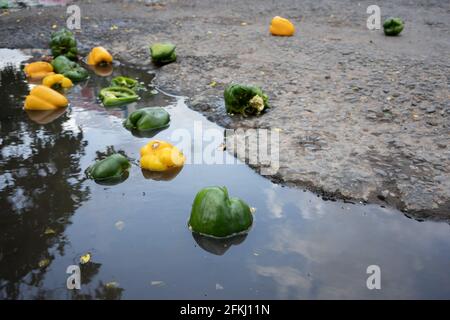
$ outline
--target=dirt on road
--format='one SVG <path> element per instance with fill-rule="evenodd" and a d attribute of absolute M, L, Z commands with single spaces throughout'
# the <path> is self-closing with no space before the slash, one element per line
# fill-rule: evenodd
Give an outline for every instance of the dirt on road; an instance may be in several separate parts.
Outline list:
<path fill-rule="evenodd" d="M 365 10 L 374 1 L 281 1 L 265 0 L 243 1 L 75 1 L 81 8 L 81 30 L 75 32 L 84 55 L 92 46 L 103 45 L 120 61 L 152 68 L 157 73 L 156 84 L 167 91 L 189 97 L 188 105 L 226 128 L 280 128 L 280 170 L 270 178 L 280 183 L 307 188 L 327 197 L 377 202 L 394 206 L 417 218 L 450 220 L 450 58 L 450 5 L 448 1 L 377 1 L 382 17 L 399 16 L 405 20 L 405 29 L 399 37 L 385 37 L 382 30 L 369 31 L 366 26 L 368 15 Z M 47 48 L 50 32 L 66 25 L 66 6 L 51 7 L 29 7 L 19 10 L 0 11 L 0 48 Z M 262 116 L 245 118 L 226 115 L 223 104 L 223 88 L 232 81 L 259 85 L 268 93 L 272 109 Z M 178 61 L 157 69 L 150 64 L 148 45 L 154 41 L 167 41 L 177 44 Z M 296 25 L 297 31 L 293 37 L 274 37 L 268 34 L 269 22 L 275 14 L 288 18 Z"/>

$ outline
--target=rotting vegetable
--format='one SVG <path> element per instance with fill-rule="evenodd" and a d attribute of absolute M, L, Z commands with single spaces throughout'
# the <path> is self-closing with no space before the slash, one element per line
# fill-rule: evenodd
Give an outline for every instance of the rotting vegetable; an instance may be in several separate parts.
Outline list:
<path fill-rule="evenodd" d="M 237 198 L 230 198 L 226 187 L 215 187 L 206 187 L 198 192 L 194 200 L 189 221 L 189 226 L 193 231 L 203 235 L 219 238 L 230 237 L 248 231 L 253 222 L 253 218 L 250 207 L 243 201 Z"/>
<path fill-rule="evenodd" d="M 68 78 L 61 74 L 53 74 L 45 77 L 42 82 L 43 85 L 49 87 L 53 89 L 61 89 L 59 88 L 66 89 L 72 87 L 73 85 L 72 81 Z"/>
<path fill-rule="evenodd" d="M 87 64 L 90 65 L 104 65 L 111 64 L 113 60 L 113 58 L 111 54 L 104 48 L 100 46 L 99 46 L 92 49 L 87 58 Z"/>
<path fill-rule="evenodd" d="M 134 102 L 138 100 L 139 96 L 132 90 L 124 87 L 119 87 L 116 86 L 112 87 L 108 87 L 101 90 L 99 96 L 103 104 L 107 107 L 114 106 L 118 106 Z"/>
<path fill-rule="evenodd" d="M 276 16 L 272 19 L 270 27 L 269 31 L 270 30 L 271 35 L 281 36 L 292 36 L 295 32 L 295 27 L 292 22 L 287 19 L 277 16 Z"/>
<path fill-rule="evenodd" d="M 118 76 L 114 78 L 113 78 L 111 82 L 111 85 L 114 86 L 124 87 L 135 91 L 143 88 L 141 87 L 140 83 L 136 80 L 128 77 L 122 76 Z"/>
<path fill-rule="evenodd" d="M 64 56 L 59 56 L 52 61 L 52 65 L 57 74 L 61 74 L 70 79 L 74 82 L 78 82 L 87 79 L 89 75 L 88 71 L 76 63 Z"/>
<path fill-rule="evenodd" d="M 156 64 L 165 64 L 170 63 L 176 61 L 176 54 L 175 52 L 176 46 L 170 43 L 156 43 L 150 46 L 150 51 L 152 59 L 152 61 Z"/>
<path fill-rule="evenodd" d="M 31 90 L 29 95 L 26 97 L 24 107 L 27 110 L 52 110 L 64 107 L 68 105 L 68 101 L 66 97 L 58 92 L 46 86 L 42 85 L 38 85 Z"/>
<path fill-rule="evenodd" d="M 125 127 L 130 130 L 134 130 L 146 132 L 153 134 L 163 129 L 168 127 L 170 122 L 170 116 L 168 112 L 164 109 L 160 107 L 150 107 L 133 111 L 124 122 Z"/>
<path fill-rule="evenodd" d="M 88 176 L 98 182 L 110 183 L 112 184 L 123 181 L 127 177 L 128 171 L 130 167 L 130 162 L 123 154 L 116 153 L 109 156 L 102 160 L 98 161 L 87 169 L 86 172 Z"/>
<path fill-rule="evenodd" d="M 143 146 L 140 150 L 141 157 L 140 162 L 141 168 L 152 171 L 162 171 L 171 170 L 175 168 L 179 168 L 183 166 L 185 161 L 185 157 L 182 152 L 179 151 L 179 149 L 167 142 L 158 140 L 151 140 L 147 145 Z"/>
<path fill-rule="evenodd" d="M 224 94 L 225 106 L 228 113 L 233 114 L 237 114 L 239 113 L 245 116 L 252 115 L 258 115 L 267 108 L 270 107 L 268 103 L 268 97 L 259 87 L 236 84 L 231 84 L 225 89 Z"/>
<path fill-rule="evenodd" d="M 51 37 L 50 46 L 52 54 L 55 58 L 59 56 L 64 56 L 71 60 L 76 60 L 78 52 L 76 40 L 72 32 L 64 28 L 56 32 L 52 33 Z"/>
<path fill-rule="evenodd" d="M 50 75 L 54 74 L 54 69 L 52 65 L 50 63 L 42 61 L 37 61 L 39 62 L 34 62 L 30 63 L 25 66 L 24 71 L 28 77 L 38 80 Z"/>
<path fill-rule="evenodd" d="M 390 36 L 396 36 L 400 34 L 404 28 L 404 22 L 399 18 L 395 18 L 391 17 L 387 19 L 386 19 L 384 23 L 383 22 L 383 27 L 385 35 Z"/>

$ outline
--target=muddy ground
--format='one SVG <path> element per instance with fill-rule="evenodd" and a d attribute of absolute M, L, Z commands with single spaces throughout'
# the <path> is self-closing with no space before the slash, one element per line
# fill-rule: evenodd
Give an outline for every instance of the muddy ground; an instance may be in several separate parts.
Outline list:
<path fill-rule="evenodd" d="M 417 218 L 450 220 L 450 104 L 449 100 L 450 50 L 450 5 L 448 1 L 375 1 L 275 1 L 271 0 L 237 1 L 75 1 L 81 7 L 82 29 L 76 34 L 84 54 L 94 45 L 105 45 L 119 60 L 152 68 L 157 72 L 156 83 L 167 91 L 188 96 L 190 107 L 203 113 L 210 119 L 228 128 L 280 128 L 280 166 L 279 172 L 269 178 L 282 183 L 310 189 L 324 196 L 383 203 L 396 207 Z M 65 25 L 66 16 L 65 7 L 35 7 L 14 11 L 2 11 L 0 18 L 0 47 L 15 48 L 46 48 L 51 31 Z M 261 117 L 253 118 L 229 117 L 224 111 L 222 95 L 224 86 L 232 81 L 260 85 L 269 95 L 272 109 Z M 366 27 L 366 8 L 372 4 L 380 5 L 382 17 L 401 16 L 407 23 L 400 37 L 385 37 L 381 31 L 369 31 Z M 165 39 L 177 44 L 178 62 L 157 69 L 151 66 L 148 53 L 148 44 Z M 295 23 L 297 31 L 294 37 L 284 38 L 269 36 L 268 31 L 269 20 L 276 15 L 287 17 Z"/>

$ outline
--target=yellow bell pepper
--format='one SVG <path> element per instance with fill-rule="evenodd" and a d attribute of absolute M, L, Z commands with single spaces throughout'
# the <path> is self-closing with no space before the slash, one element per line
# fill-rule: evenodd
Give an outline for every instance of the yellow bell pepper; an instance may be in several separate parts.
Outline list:
<path fill-rule="evenodd" d="M 295 26 L 287 19 L 277 16 L 276 16 L 272 19 L 270 27 L 270 32 L 272 35 L 281 36 L 291 36 L 294 34 L 295 30 Z"/>
<path fill-rule="evenodd" d="M 44 78 L 42 82 L 43 85 L 50 88 L 55 88 L 60 87 L 66 89 L 72 87 L 73 85 L 72 81 L 68 78 L 61 74 L 52 74 L 54 75 L 49 75 Z"/>
<path fill-rule="evenodd" d="M 96 47 L 92 49 L 87 58 L 87 64 L 90 65 L 108 64 L 112 63 L 113 59 L 112 55 L 104 48 L 102 47 Z"/>
<path fill-rule="evenodd" d="M 27 110 L 53 110 L 59 108 L 64 107 L 68 105 L 68 101 L 66 97 L 58 92 L 46 86 L 42 85 L 38 85 L 31 90 L 29 95 L 26 98 L 24 108 Z"/>
<path fill-rule="evenodd" d="M 37 61 L 39 62 L 34 62 L 26 65 L 24 69 L 24 71 L 28 77 L 35 79 L 41 79 L 47 76 L 48 75 L 54 74 L 53 70 L 53 66 L 50 63 L 42 61 Z"/>
<path fill-rule="evenodd" d="M 179 149 L 167 142 L 158 140 L 152 140 L 146 145 L 140 149 L 141 158 L 140 161 L 141 168 L 146 169 L 152 171 L 165 171 L 174 168 L 179 168 L 183 166 L 185 161 L 185 157 L 182 152 L 179 151 Z"/>

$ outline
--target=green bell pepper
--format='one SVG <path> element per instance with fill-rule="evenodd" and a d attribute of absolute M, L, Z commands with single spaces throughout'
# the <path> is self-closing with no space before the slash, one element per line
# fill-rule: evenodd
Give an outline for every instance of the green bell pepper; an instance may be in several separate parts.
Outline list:
<path fill-rule="evenodd" d="M 131 113 L 128 117 L 124 123 L 125 127 L 130 130 L 147 131 L 151 131 L 160 130 L 169 126 L 170 121 L 170 117 L 169 113 L 160 107 L 150 107 L 137 110 Z"/>
<path fill-rule="evenodd" d="M 248 231 L 253 222 L 253 217 L 249 207 L 243 200 L 236 198 L 230 198 L 226 187 L 207 187 L 198 192 L 194 200 L 189 222 L 189 226 L 193 231 L 203 235 L 219 238 L 229 237 L 241 233 Z"/>
<path fill-rule="evenodd" d="M 75 82 L 83 81 L 89 77 L 88 71 L 76 63 L 70 60 L 65 56 L 57 56 L 51 63 L 56 73 L 61 74 Z"/>
<path fill-rule="evenodd" d="M 254 86 L 249 86 L 237 84 L 231 84 L 225 89 L 224 94 L 225 105 L 227 112 L 231 114 L 235 114 L 239 113 L 245 116 L 252 115 L 258 115 L 265 109 L 270 107 L 268 103 L 268 98 L 266 94 L 258 87 Z"/>
<path fill-rule="evenodd" d="M 98 161 L 87 169 L 87 173 L 89 177 L 93 179 L 97 182 L 110 182 L 112 183 L 120 181 L 128 172 L 130 166 L 130 162 L 126 157 L 119 153 L 115 153 L 102 160 Z"/>
<path fill-rule="evenodd" d="M 56 57 L 63 55 L 72 60 L 76 60 L 78 52 L 76 40 L 72 32 L 64 28 L 60 30 L 51 34 L 50 46 L 53 56 Z"/>
<path fill-rule="evenodd" d="M 124 87 L 135 91 L 141 89 L 142 89 L 142 87 L 140 83 L 137 80 L 123 76 L 118 76 L 114 78 L 113 78 L 111 82 L 112 87 L 113 86 Z"/>
<path fill-rule="evenodd" d="M 157 64 L 165 64 L 170 63 L 176 61 L 176 55 L 175 50 L 176 46 L 170 43 L 156 43 L 150 46 L 150 51 L 152 59 L 153 62 Z"/>
<path fill-rule="evenodd" d="M 130 103 L 137 101 L 139 97 L 133 90 L 123 87 L 108 87 L 101 90 L 99 96 L 105 106 L 109 107 L 110 106 L 118 106 Z"/>
<path fill-rule="evenodd" d="M 390 36 L 396 36 L 400 34 L 404 28 L 404 22 L 399 18 L 391 18 L 393 17 L 386 19 L 383 25 L 385 35 Z"/>

